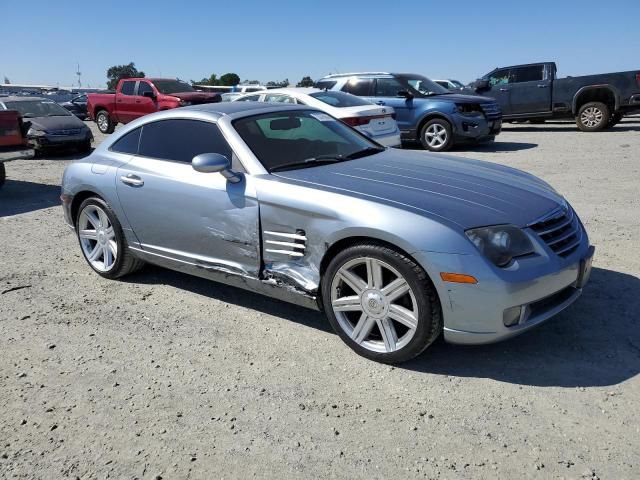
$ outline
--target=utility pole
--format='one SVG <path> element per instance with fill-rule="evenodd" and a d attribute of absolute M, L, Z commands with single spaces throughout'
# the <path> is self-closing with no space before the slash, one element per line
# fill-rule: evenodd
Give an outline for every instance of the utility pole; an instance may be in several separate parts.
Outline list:
<path fill-rule="evenodd" d="M 79 65 L 79 62 L 77 65 L 77 69 L 76 74 L 78 78 L 78 88 L 80 88 L 82 87 L 81 80 L 81 73 Z"/>

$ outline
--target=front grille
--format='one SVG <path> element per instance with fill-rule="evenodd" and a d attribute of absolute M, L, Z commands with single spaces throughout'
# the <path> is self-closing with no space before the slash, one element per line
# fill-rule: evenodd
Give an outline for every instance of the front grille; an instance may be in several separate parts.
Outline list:
<path fill-rule="evenodd" d="M 555 308 L 570 299 L 575 294 L 576 290 L 573 286 L 569 286 L 554 294 L 532 303 L 528 305 L 528 313 L 526 321 L 536 318 Z"/>
<path fill-rule="evenodd" d="M 573 210 L 569 207 L 568 209 L 561 208 L 553 212 L 539 221 L 529 226 L 549 247 L 553 251 L 558 255 L 562 257 L 567 257 L 578 248 L 582 237 L 582 231 L 578 219 Z"/>
<path fill-rule="evenodd" d="M 78 135 L 81 133 L 81 129 L 77 128 L 78 129 L 65 129 L 51 130 L 47 131 L 48 134 L 55 135 Z"/>
<path fill-rule="evenodd" d="M 485 115 L 488 120 L 497 120 L 501 118 L 502 114 L 500 108 L 497 103 L 482 103 L 481 107 Z"/>

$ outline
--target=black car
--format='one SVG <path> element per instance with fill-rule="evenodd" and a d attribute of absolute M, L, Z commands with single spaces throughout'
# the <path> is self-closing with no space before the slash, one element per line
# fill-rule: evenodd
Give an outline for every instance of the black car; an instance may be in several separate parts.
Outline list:
<path fill-rule="evenodd" d="M 0 110 L 16 110 L 28 126 L 27 137 L 37 153 L 51 149 L 75 148 L 83 152 L 90 152 L 93 139 L 93 134 L 86 124 L 57 103 L 49 99 L 37 97 L 25 97 L 12 96 L 0 98 Z"/>
<path fill-rule="evenodd" d="M 82 120 L 86 119 L 88 115 L 87 110 L 87 95 L 85 94 L 75 97 L 68 101 L 59 103 L 61 105 L 72 113 L 77 117 Z"/>

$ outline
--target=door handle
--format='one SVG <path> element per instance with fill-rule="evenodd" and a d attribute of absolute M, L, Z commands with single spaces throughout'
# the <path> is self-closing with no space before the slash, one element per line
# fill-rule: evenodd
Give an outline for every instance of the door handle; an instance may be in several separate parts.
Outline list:
<path fill-rule="evenodd" d="M 144 181 L 139 177 L 136 175 L 132 174 L 128 174 L 128 175 L 120 177 L 121 182 L 128 185 L 133 186 L 139 187 L 144 185 Z"/>
<path fill-rule="evenodd" d="M 135 103 L 141 103 L 141 101 L 140 100 L 136 100 Z"/>
<path fill-rule="evenodd" d="M 377 101 L 376 104 L 379 105 L 386 105 L 386 103 L 385 102 L 380 100 L 381 101 Z"/>
<path fill-rule="evenodd" d="M 502 92 L 506 92 L 509 90 L 506 88 L 500 88 L 499 90 Z"/>
<path fill-rule="evenodd" d="M 545 84 L 538 84 L 537 87 L 540 88 L 547 88 L 547 85 Z"/>

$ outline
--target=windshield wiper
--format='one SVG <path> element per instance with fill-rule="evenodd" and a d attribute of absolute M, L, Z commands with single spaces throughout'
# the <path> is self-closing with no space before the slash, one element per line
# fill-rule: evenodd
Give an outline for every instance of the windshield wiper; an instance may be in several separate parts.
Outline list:
<path fill-rule="evenodd" d="M 361 150 L 352 153 L 346 156 L 347 159 L 355 159 L 364 157 L 376 154 L 381 152 L 386 149 L 382 147 L 368 147 Z"/>
<path fill-rule="evenodd" d="M 305 166 L 312 165 L 328 163 L 335 163 L 346 160 L 348 158 L 341 155 L 335 154 L 327 154 L 325 155 L 321 155 L 314 157 L 308 158 L 301 161 L 291 162 L 283 164 L 277 165 L 269 170 L 272 172 L 279 171 L 291 168 L 304 168 Z"/>

